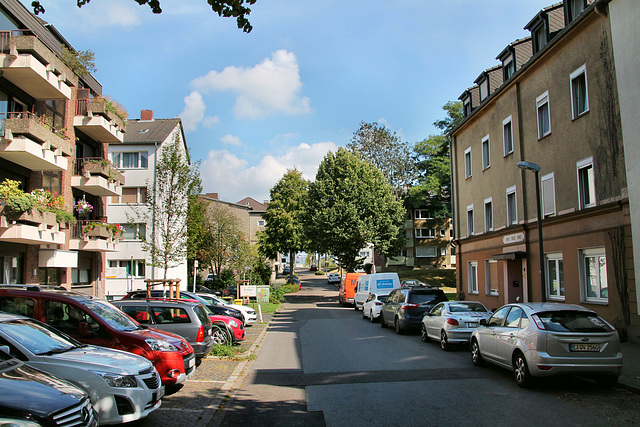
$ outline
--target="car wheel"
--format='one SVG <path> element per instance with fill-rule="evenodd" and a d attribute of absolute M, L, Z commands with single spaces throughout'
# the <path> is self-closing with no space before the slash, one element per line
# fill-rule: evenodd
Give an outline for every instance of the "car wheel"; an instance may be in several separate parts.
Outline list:
<path fill-rule="evenodd" d="M 484 365 L 484 360 L 481 354 L 480 350 L 479 345 L 476 339 L 473 339 L 471 343 L 471 347 L 472 361 L 473 365 L 479 367 Z"/>
<path fill-rule="evenodd" d="M 597 384 L 602 387 L 605 388 L 612 388 L 617 385 L 618 381 L 618 376 L 610 375 L 603 375 L 601 376 L 597 376 L 594 378 Z"/>
<path fill-rule="evenodd" d="M 394 323 L 395 330 L 397 334 L 403 334 L 404 330 L 403 329 L 400 325 L 400 323 L 397 317 L 396 316 Z"/>
<path fill-rule="evenodd" d="M 442 349 L 442 350 L 446 351 L 450 350 L 451 347 L 449 343 L 448 344 L 448 340 L 445 330 L 441 331 L 440 345 Z"/>
<path fill-rule="evenodd" d="M 421 322 L 421 340 L 424 342 L 429 342 L 430 340 L 430 339 L 427 333 L 426 327 L 423 322 L 422 324 Z"/>
<path fill-rule="evenodd" d="M 372 310 L 371 310 L 369 314 L 369 319 L 371 323 L 375 323 L 376 320 L 373 315 Z"/>
<path fill-rule="evenodd" d="M 231 337 L 229 333 L 220 326 L 214 325 L 212 329 L 212 337 L 214 344 L 221 345 L 231 345 Z"/>
<path fill-rule="evenodd" d="M 380 317 L 381 327 L 383 328 L 387 328 L 388 326 L 385 321 L 383 315 L 381 311 Z"/>
<path fill-rule="evenodd" d="M 514 357 L 513 361 L 514 377 L 518 386 L 525 388 L 530 386 L 532 381 L 531 375 L 528 368 L 525 358 L 523 354 L 519 352 Z"/>

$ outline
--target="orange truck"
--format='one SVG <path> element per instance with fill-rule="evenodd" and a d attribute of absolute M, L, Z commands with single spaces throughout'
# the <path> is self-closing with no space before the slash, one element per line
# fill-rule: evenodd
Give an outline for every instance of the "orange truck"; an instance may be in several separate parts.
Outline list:
<path fill-rule="evenodd" d="M 357 286 L 358 281 L 358 277 L 366 273 L 348 273 L 342 277 L 341 283 L 339 291 L 339 302 L 344 306 L 350 304 L 354 304 L 355 290 Z"/>

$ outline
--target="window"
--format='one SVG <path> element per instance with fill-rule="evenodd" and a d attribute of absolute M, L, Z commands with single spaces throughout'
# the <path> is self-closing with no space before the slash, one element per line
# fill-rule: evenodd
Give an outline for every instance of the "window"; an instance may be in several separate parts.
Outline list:
<path fill-rule="evenodd" d="M 464 156 L 465 160 L 465 178 L 468 178 L 472 176 L 472 164 L 471 149 L 470 147 L 465 150 Z"/>
<path fill-rule="evenodd" d="M 435 238 L 437 234 L 435 228 L 416 228 L 415 230 L 416 238 Z"/>
<path fill-rule="evenodd" d="M 438 248 L 434 246 L 417 246 L 416 249 L 416 257 L 437 257 L 438 252 Z"/>
<path fill-rule="evenodd" d="M 490 166 L 490 144 L 489 135 L 486 135 L 482 140 L 482 154 L 483 170 L 489 168 Z"/>
<path fill-rule="evenodd" d="M 140 240 L 140 238 L 145 238 L 146 234 L 146 224 L 140 223 L 138 224 L 124 224 L 123 227 L 124 229 L 122 239 L 125 240 Z"/>
<path fill-rule="evenodd" d="M 112 153 L 112 163 L 116 166 L 120 168 L 127 169 L 146 169 L 148 166 L 148 154 L 145 150 L 144 152 L 116 152 Z"/>
<path fill-rule="evenodd" d="M 555 193 L 554 172 L 546 175 L 541 178 L 541 194 L 542 200 L 543 218 L 554 215 L 556 211 L 555 200 Z"/>
<path fill-rule="evenodd" d="M 498 264 L 497 260 L 487 259 L 485 262 L 485 289 L 487 295 L 498 295 Z"/>
<path fill-rule="evenodd" d="M 580 255 L 581 269 L 581 280 L 583 287 L 584 296 L 586 301 L 599 302 L 608 302 L 608 285 L 606 267 L 606 258 L 604 248 L 582 250 Z"/>
<path fill-rule="evenodd" d="M 473 205 L 469 205 L 467 208 L 467 235 L 470 236 L 474 234 L 474 220 Z"/>
<path fill-rule="evenodd" d="M 590 157 L 581 161 L 577 162 L 578 185 L 579 199 L 579 208 L 581 209 L 596 206 L 595 183 L 593 164 L 593 158 Z"/>
<path fill-rule="evenodd" d="M 521 318 L 524 314 L 522 309 L 519 307 L 513 307 L 510 311 L 506 318 L 505 324 L 504 326 L 511 328 L 519 328 L 520 326 L 520 322 Z"/>
<path fill-rule="evenodd" d="M 109 268 L 115 268 L 119 267 L 125 269 L 127 275 L 131 274 L 135 277 L 145 277 L 146 271 L 146 265 L 144 260 L 109 260 Z"/>
<path fill-rule="evenodd" d="M 492 198 L 488 198 L 490 199 L 485 199 L 484 204 L 484 216 L 485 228 L 485 232 L 488 232 L 493 230 L 493 215 Z"/>
<path fill-rule="evenodd" d="M 516 191 L 516 186 L 511 186 L 506 191 L 507 215 L 507 226 L 514 225 L 518 224 L 517 214 Z"/>
<path fill-rule="evenodd" d="M 266 220 L 259 220 L 258 219 L 257 224 L 259 227 L 263 227 L 266 226 Z"/>
<path fill-rule="evenodd" d="M 513 151 L 513 139 L 512 120 L 512 116 L 510 116 L 503 121 L 503 138 L 504 156 L 510 155 Z"/>
<path fill-rule="evenodd" d="M 548 91 L 547 91 L 536 99 L 537 120 L 538 126 L 538 139 L 542 139 L 543 137 L 547 135 L 551 132 L 550 121 L 550 115 L 549 100 Z"/>
<path fill-rule="evenodd" d="M 503 80 L 505 81 L 509 79 L 515 72 L 515 61 L 513 60 L 513 56 L 511 53 L 503 62 Z"/>
<path fill-rule="evenodd" d="M 502 326 L 504 320 L 510 308 L 510 306 L 506 306 L 499 309 L 491 316 L 487 322 L 487 326 L 492 327 L 497 327 Z"/>
<path fill-rule="evenodd" d="M 469 261 L 468 264 L 468 292 L 471 294 L 478 294 L 478 289 L 477 266 L 477 261 Z"/>
<path fill-rule="evenodd" d="M 55 192 L 59 194 L 61 193 L 61 182 L 62 180 L 61 176 L 61 172 L 43 171 L 43 183 L 42 188 L 51 192 Z"/>
<path fill-rule="evenodd" d="M 544 22 L 532 30 L 532 34 L 534 54 L 541 50 L 547 44 L 547 40 L 546 29 Z"/>
<path fill-rule="evenodd" d="M 488 97 L 489 93 L 489 83 L 488 79 L 484 79 L 479 85 L 480 93 L 480 99 L 481 101 Z"/>
<path fill-rule="evenodd" d="M 546 262 L 546 280 L 547 296 L 549 299 L 560 300 L 564 300 L 565 295 L 564 290 L 563 259 L 562 253 L 556 253 L 554 254 L 548 254 L 545 256 Z"/>
<path fill-rule="evenodd" d="M 446 256 L 447 254 L 447 247 L 445 246 L 441 247 L 440 248 L 440 256 Z"/>
<path fill-rule="evenodd" d="M 445 229 L 441 229 L 440 232 L 440 236 L 442 237 L 446 237 L 446 231 Z"/>
<path fill-rule="evenodd" d="M 572 107 L 572 117 L 575 119 L 589 110 L 586 69 L 586 64 L 585 64 L 570 74 L 570 83 Z"/>
<path fill-rule="evenodd" d="M 46 100 L 45 103 L 45 111 L 43 115 L 46 119 L 46 120 L 53 129 L 59 131 L 65 128 L 65 100 Z"/>
<path fill-rule="evenodd" d="M 463 112 L 464 116 L 466 117 L 470 115 L 472 110 L 470 98 L 468 98 L 464 101 Z"/>
<path fill-rule="evenodd" d="M 122 188 L 122 197 L 114 196 L 111 197 L 111 203 L 115 204 L 118 203 L 130 203 L 134 204 L 139 203 L 141 204 L 146 203 L 147 187 L 129 187 L 127 188 Z"/>
<path fill-rule="evenodd" d="M 568 0 L 567 2 L 569 21 L 570 23 L 574 20 L 583 12 L 586 7 L 587 0 Z"/>
<path fill-rule="evenodd" d="M 415 213 L 415 219 L 429 219 L 433 218 L 429 215 L 429 211 L 427 210 L 416 210 Z"/>

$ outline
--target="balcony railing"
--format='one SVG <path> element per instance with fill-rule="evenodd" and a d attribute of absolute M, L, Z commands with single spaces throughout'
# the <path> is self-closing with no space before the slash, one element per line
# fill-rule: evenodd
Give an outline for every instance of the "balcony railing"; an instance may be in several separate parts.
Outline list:
<path fill-rule="evenodd" d="M 122 233 L 114 230 L 114 226 L 105 221 L 87 220 L 79 220 L 72 226 L 69 244 L 71 250 L 80 250 L 92 252 L 112 252 L 117 251 L 117 244 Z"/>

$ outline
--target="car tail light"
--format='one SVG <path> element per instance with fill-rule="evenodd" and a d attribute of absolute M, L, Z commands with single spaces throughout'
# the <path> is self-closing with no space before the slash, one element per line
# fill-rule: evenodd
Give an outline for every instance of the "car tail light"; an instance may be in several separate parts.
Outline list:
<path fill-rule="evenodd" d="M 401 309 L 414 309 L 419 307 L 419 305 L 418 304 L 406 303 L 401 306 Z"/>
<path fill-rule="evenodd" d="M 450 318 L 449 317 L 446 321 L 446 323 L 451 325 L 458 326 L 459 324 L 459 323 L 456 319 Z"/>
<path fill-rule="evenodd" d="M 531 316 L 535 323 L 538 328 L 538 329 L 542 330 L 546 330 L 546 329 L 543 322 L 541 320 L 537 315 L 533 315 Z"/>
<path fill-rule="evenodd" d="M 196 339 L 196 342 L 204 342 L 205 333 L 204 332 L 204 328 L 201 324 L 200 327 L 199 327 Z"/>
<path fill-rule="evenodd" d="M 548 371 L 552 369 L 554 367 L 547 365 L 537 365 L 538 369 L 544 371 Z"/>
<path fill-rule="evenodd" d="M 377 306 L 381 306 L 384 304 L 381 302 L 377 302 L 377 301 L 373 304 Z"/>

